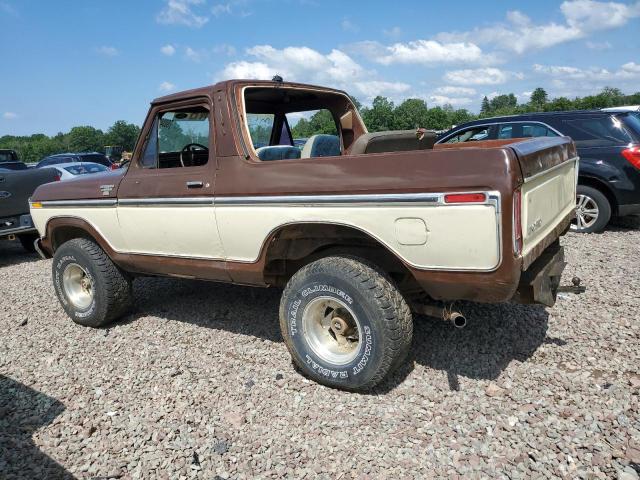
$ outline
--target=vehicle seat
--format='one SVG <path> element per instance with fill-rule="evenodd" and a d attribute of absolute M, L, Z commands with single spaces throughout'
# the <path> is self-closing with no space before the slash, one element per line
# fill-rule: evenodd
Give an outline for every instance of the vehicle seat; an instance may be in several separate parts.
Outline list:
<path fill-rule="evenodd" d="M 341 156 L 340 141 L 338 135 L 318 134 L 310 137 L 305 144 L 302 150 L 301 158 L 321 157 L 332 156 Z"/>
<path fill-rule="evenodd" d="M 266 146 L 255 149 L 259 159 L 263 161 L 281 160 L 288 159 L 298 159 L 301 155 L 300 149 L 287 145 L 278 145 L 274 146 Z"/>
<path fill-rule="evenodd" d="M 364 134 L 358 137 L 352 145 L 350 152 L 353 155 L 401 151 L 432 149 L 436 141 L 437 136 L 434 131 L 426 131 L 422 139 L 418 140 L 416 130 L 397 130 L 393 131 L 376 132 Z"/>

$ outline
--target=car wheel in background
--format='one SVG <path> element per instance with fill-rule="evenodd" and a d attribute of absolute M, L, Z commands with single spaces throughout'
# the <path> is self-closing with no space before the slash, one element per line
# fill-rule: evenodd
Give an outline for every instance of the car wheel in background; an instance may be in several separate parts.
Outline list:
<path fill-rule="evenodd" d="M 56 250 L 53 260 L 52 270 L 54 287 L 57 295 L 64 309 L 74 322 L 85 326 L 96 327 L 104 326 L 124 314 L 131 304 L 132 294 L 131 281 L 127 274 L 118 268 L 98 245 L 91 240 L 83 238 L 76 238 L 65 243 Z"/>
<path fill-rule="evenodd" d="M 602 231 L 608 223 L 611 217 L 611 206 L 609 200 L 601 191 L 589 186 L 581 185 L 577 185 L 576 212 L 576 217 L 572 223 L 571 230 L 581 233 L 592 233 Z"/>
<path fill-rule="evenodd" d="M 283 337 L 295 363 L 305 375 L 317 382 L 332 387 L 348 390 L 361 391 L 369 390 L 385 378 L 406 356 L 410 347 L 413 327 L 410 309 L 400 293 L 387 277 L 371 266 L 352 258 L 333 256 L 320 259 L 305 266 L 290 279 L 282 295 L 280 307 L 280 324 Z"/>

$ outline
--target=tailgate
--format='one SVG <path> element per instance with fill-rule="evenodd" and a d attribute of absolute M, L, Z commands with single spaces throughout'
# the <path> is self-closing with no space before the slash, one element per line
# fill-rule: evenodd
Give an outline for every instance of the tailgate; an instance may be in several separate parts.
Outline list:
<path fill-rule="evenodd" d="M 542 241 L 547 244 L 559 236 L 558 227 L 575 209 L 576 188 L 578 168 L 578 158 L 573 142 L 567 137 L 548 138 L 544 137 L 530 140 L 511 145 L 517 156 L 522 171 L 524 183 L 521 188 L 521 219 L 523 239 L 522 255 L 530 263 L 539 255 L 529 255 Z"/>
<path fill-rule="evenodd" d="M 49 168 L 41 168 L 7 172 L 0 172 L 0 217 L 9 217 L 29 213 L 29 209 L 28 199 L 39 185 L 55 181 L 57 177 L 57 170 Z"/>

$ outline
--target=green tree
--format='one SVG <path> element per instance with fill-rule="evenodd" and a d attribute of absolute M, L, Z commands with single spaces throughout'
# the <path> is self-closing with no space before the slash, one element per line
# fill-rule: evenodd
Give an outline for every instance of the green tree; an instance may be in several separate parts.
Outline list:
<path fill-rule="evenodd" d="M 489 100 L 486 95 L 485 97 L 484 95 L 481 106 L 480 115 L 481 117 L 490 115 L 491 110 L 491 106 Z"/>
<path fill-rule="evenodd" d="M 105 136 L 105 143 L 109 145 L 121 146 L 126 151 L 132 151 L 134 147 L 140 131 L 140 128 L 136 125 L 127 122 L 123 120 L 118 120 L 109 128 Z"/>
<path fill-rule="evenodd" d="M 428 116 L 428 111 L 426 101 L 419 99 L 407 99 L 395 108 L 393 114 L 393 128 L 402 130 L 403 129 L 414 129 L 419 127 L 423 127 L 427 124 Z"/>
<path fill-rule="evenodd" d="M 546 91 L 542 88 L 538 87 L 532 93 L 530 97 L 530 103 L 533 108 L 537 110 L 543 110 L 548 101 L 548 96 Z"/>
<path fill-rule="evenodd" d="M 105 144 L 104 139 L 104 133 L 100 130 L 90 126 L 78 126 L 71 129 L 67 136 L 69 149 L 75 152 L 94 151 L 102 151 Z"/>
<path fill-rule="evenodd" d="M 393 129 L 394 121 L 394 106 L 393 102 L 382 96 L 378 96 L 373 100 L 371 108 L 364 108 L 362 111 L 362 117 L 369 130 L 373 132 L 389 130 Z"/>

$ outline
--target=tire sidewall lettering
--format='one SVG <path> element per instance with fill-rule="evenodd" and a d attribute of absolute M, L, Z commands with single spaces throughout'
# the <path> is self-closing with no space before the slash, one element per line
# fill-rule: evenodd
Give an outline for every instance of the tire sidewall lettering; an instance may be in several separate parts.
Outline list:
<path fill-rule="evenodd" d="M 369 320 L 370 315 L 358 300 L 359 293 L 344 280 L 332 278 L 310 281 L 292 295 L 286 307 L 286 315 L 288 332 L 297 354 L 305 366 L 315 374 L 336 382 L 348 382 L 350 378 L 356 379 L 366 375 L 367 367 L 377 353 L 377 341 L 374 327 Z M 357 317 L 360 325 L 360 350 L 357 356 L 350 362 L 344 365 L 333 365 L 319 358 L 308 345 L 304 338 L 302 317 L 308 304 L 317 297 L 332 297 L 349 306 Z"/>

